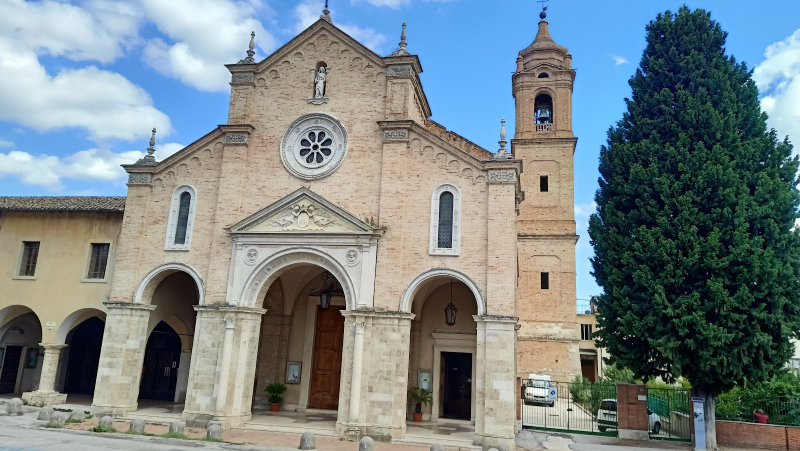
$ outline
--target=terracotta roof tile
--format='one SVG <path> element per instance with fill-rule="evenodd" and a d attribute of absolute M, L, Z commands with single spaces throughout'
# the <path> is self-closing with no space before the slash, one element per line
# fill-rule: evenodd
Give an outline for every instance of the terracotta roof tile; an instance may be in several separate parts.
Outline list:
<path fill-rule="evenodd" d="M 72 211 L 95 212 L 124 212 L 126 197 L 88 196 L 38 197 L 8 197 L 0 196 L 0 211 Z"/>

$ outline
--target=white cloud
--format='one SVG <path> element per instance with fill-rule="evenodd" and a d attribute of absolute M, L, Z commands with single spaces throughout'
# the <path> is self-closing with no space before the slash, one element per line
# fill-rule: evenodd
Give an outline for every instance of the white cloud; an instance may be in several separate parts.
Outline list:
<path fill-rule="evenodd" d="M 131 140 L 147 136 L 150 129 L 155 126 L 165 134 L 170 133 L 170 119 L 155 107 L 148 93 L 118 73 L 101 70 L 92 66 L 80 69 L 65 69 L 54 76 L 49 75 L 32 51 L 20 47 L 10 40 L 0 36 L 0 120 L 14 121 L 41 132 L 68 127 L 86 128 L 92 140 L 101 140 L 113 138 Z"/>
<path fill-rule="evenodd" d="M 173 42 L 169 44 L 157 37 L 146 42 L 143 56 L 146 63 L 158 72 L 177 79 L 183 83 L 203 91 L 224 91 L 229 89 L 230 74 L 223 64 L 234 63 L 245 57 L 251 31 L 256 31 L 255 43 L 262 53 L 261 57 L 275 48 L 275 39 L 254 16 L 267 11 L 259 0 L 240 1 L 220 0 L 140 0 L 147 18 L 153 21 L 162 33 L 168 36 Z"/>
<path fill-rule="evenodd" d="M 789 135 L 795 145 L 800 144 L 800 30 L 796 30 L 790 37 L 768 46 L 765 52 L 765 60 L 755 67 L 753 77 L 757 84 L 762 95 L 762 109 L 769 114 L 769 126 L 775 128 L 780 136 Z"/>
<path fill-rule="evenodd" d="M 352 3 L 363 2 L 369 3 L 374 6 L 382 7 L 384 6 L 396 9 L 403 5 L 410 4 L 410 0 L 351 0 Z"/>
<path fill-rule="evenodd" d="M 334 16 L 334 24 L 343 31 L 367 47 L 374 51 L 379 53 L 382 45 L 386 40 L 386 36 L 371 28 L 363 28 L 356 25 L 340 23 L 336 21 Z M 319 19 L 324 6 L 324 2 L 320 0 L 306 0 L 295 6 L 295 15 L 297 19 L 294 32 L 300 33 Z"/>
<path fill-rule="evenodd" d="M 95 60 L 102 62 L 111 62 L 124 53 L 124 47 L 136 40 L 140 18 L 135 4 L 103 0 L 92 0 L 85 2 L 87 9 L 67 3 L 47 0 L 39 2 L 28 2 L 21 0 L 3 0 L 0 4 L 0 28 L 2 35 L 31 50 L 56 56 L 62 56 L 77 61 Z"/>
<path fill-rule="evenodd" d="M 576 249 L 590 248 L 588 236 L 588 220 L 590 215 L 596 212 L 597 204 L 593 200 L 592 202 L 583 204 L 574 204 L 574 210 L 576 225 L 576 232 L 581 238 L 578 242 Z"/>
<path fill-rule="evenodd" d="M 629 62 L 627 59 L 621 56 L 614 55 L 612 58 L 615 62 L 615 65 L 619 65 L 628 64 Z"/>
<path fill-rule="evenodd" d="M 89 149 L 61 157 L 46 154 L 38 155 L 33 155 L 27 152 L 14 150 L 7 153 L 0 153 L 0 178 L 7 176 L 16 177 L 26 184 L 43 187 L 52 191 L 59 191 L 64 188 L 63 179 L 73 179 L 106 182 L 123 182 L 127 174 L 119 165 L 134 163 L 146 154 L 142 151 L 125 151 L 116 153 L 108 150 L 100 149 Z M 160 161 L 185 146 L 177 143 L 166 143 L 156 147 L 155 155 Z"/>
<path fill-rule="evenodd" d="M 14 143 L 10 141 L 0 138 L 0 147 L 13 147 L 14 145 Z"/>

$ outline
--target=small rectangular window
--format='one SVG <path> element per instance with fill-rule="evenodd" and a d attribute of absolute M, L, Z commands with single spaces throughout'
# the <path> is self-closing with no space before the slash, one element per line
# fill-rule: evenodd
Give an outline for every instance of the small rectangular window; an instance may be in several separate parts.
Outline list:
<path fill-rule="evenodd" d="M 549 273 L 547 272 L 542 272 L 541 275 L 541 289 L 545 290 L 550 288 L 549 287 Z"/>
<path fill-rule="evenodd" d="M 105 279 L 110 245 L 109 243 L 92 243 L 89 265 L 86 278 L 89 279 Z"/>
<path fill-rule="evenodd" d="M 35 276 L 36 267 L 38 259 L 38 255 L 40 242 L 36 241 L 23 241 L 23 249 L 18 276 L 24 276 L 31 277 Z"/>
<path fill-rule="evenodd" d="M 549 180 L 547 175 L 543 175 L 541 176 L 540 177 L 540 192 L 548 192 L 549 190 Z"/>
<path fill-rule="evenodd" d="M 592 340 L 592 325 L 590 324 L 581 324 L 581 340 Z"/>

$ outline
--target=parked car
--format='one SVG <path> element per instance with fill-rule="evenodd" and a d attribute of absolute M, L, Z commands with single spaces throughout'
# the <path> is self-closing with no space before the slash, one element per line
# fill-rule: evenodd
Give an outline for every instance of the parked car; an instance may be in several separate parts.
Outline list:
<path fill-rule="evenodd" d="M 526 386 L 524 396 L 524 401 L 526 405 L 534 405 L 532 404 L 546 405 L 550 407 L 554 406 L 557 399 L 557 387 L 553 384 L 549 375 L 530 374 Z"/>
<path fill-rule="evenodd" d="M 617 399 L 604 399 L 601 402 L 597 415 L 597 425 L 599 432 L 604 432 L 608 429 L 617 429 L 618 425 L 617 414 Z M 649 409 L 647 410 L 649 427 L 650 431 L 654 434 L 659 434 L 661 427 L 661 418 Z"/>

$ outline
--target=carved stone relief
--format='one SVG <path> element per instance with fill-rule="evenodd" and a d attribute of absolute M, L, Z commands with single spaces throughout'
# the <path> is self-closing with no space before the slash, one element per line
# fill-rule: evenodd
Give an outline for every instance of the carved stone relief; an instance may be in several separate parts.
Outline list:
<path fill-rule="evenodd" d="M 258 257 L 258 252 L 256 249 L 252 248 L 246 252 L 244 260 L 248 265 L 252 265 L 257 261 Z"/>
<path fill-rule="evenodd" d="M 413 75 L 413 71 L 411 65 L 402 65 L 400 66 L 390 66 L 387 68 L 386 75 L 389 76 L 408 76 Z"/>
<path fill-rule="evenodd" d="M 358 264 L 360 260 L 360 255 L 358 251 L 354 249 L 351 249 L 346 252 L 345 257 L 345 261 L 348 266 L 354 266 Z"/>
<path fill-rule="evenodd" d="M 312 113 L 303 116 L 292 123 L 285 133 L 281 145 L 281 158 L 287 170 L 298 178 L 309 180 L 323 178 L 336 170 L 343 160 L 347 150 L 348 142 L 348 135 L 342 124 L 336 119 L 324 113 Z"/>
<path fill-rule="evenodd" d="M 226 133 L 224 141 L 226 143 L 248 143 L 248 134 L 244 133 Z"/>
<path fill-rule="evenodd" d="M 276 227 L 285 228 L 292 226 L 301 229 L 305 229 L 312 230 L 320 228 L 325 228 L 337 223 L 331 216 L 329 212 L 313 204 L 304 205 L 299 203 L 286 210 L 283 215 L 279 216 L 271 221 L 271 224 Z"/>
<path fill-rule="evenodd" d="M 236 73 L 232 75 L 232 83 L 250 83 L 254 82 L 254 74 L 252 73 Z"/>
<path fill-rule="evenodd" d="M 384 140 L 408 140 L 408 130 L 384 130 Z"/>
<path fill-rule="evenodd" d="M 128 183 L 131 184 L 149 184 L 151 181 L 151 173 L 130 173 Z"/>
<path fill-rule="evenodd" d="M 517 177 L 516 176 L 516 172 L 513 170 L 489 170 L 488 173 L 488 181 L 516 181 Z"/>

